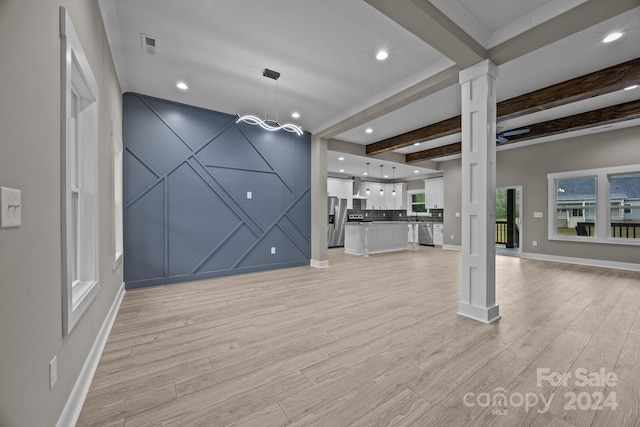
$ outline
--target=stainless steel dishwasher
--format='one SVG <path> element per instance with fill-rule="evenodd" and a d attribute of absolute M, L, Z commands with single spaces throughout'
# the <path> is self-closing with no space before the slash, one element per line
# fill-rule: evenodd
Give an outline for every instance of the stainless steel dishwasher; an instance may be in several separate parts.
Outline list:
<path fill-rule="evenodd" d="M 434 246 L 433 237 L 433 223 L 420 223 L 418 227 L 418 244 L 422 245 Z"/>

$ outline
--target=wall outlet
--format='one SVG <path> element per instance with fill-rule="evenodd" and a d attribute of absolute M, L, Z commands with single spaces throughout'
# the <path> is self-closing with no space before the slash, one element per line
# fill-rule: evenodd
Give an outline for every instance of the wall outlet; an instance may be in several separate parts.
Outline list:
<path fill-rule="evenodd" d="M 21 224 L 21 191 L 16 189 L 0 187 L 0 228 L 19 227 Z"/>
<path fill-rule="evenodd" d="M 276 247 L 271 247 L 271 254 L 276 254 Z"/>
<path fill-rule="evenodd" d="M 252 193 L 251 191 L 247 191 L 247 199 L 252 199 Z"/>
<path fill-rule="evenodd" d="M 54 390 L 53 389 L 57 381 L 57 356 L 54 356 L 52 360 L 51 360 L 49 364 L 50 386 L 50 390 Z"/>
<path fill-rule="evenodd" d="M 450 237 L 451 240 L 454 240 L 454 236 L 453 233 Z"/>
<path fill-rule="evenodd" d="M 543 212 L 534 212 L 533 214 L 534 218 L 543 218 Z"/>
<path fill-rule="evenodd" d="M 534 240 L 533 242 L 532 240 L 532 246 L 536 247 L 538 244 L 538 242 Z"/>
<path fill-rule="evenodd" d="M 385 211 L 384 213 L 383 211 L 383 217 L 387 216 L 386 215 Z"/>
<path fill-rule="evenodd" d="M 459 217 L 457 218 L 461 217 L 461 213 L 460 212 L 456 212 L 455 215 L 455 217 Z"/>

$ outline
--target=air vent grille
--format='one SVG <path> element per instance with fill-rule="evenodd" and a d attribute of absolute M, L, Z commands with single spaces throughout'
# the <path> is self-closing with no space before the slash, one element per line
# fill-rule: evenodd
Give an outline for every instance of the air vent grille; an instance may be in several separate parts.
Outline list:
<path fill-rule="evenodd" d="M 142 45 L 142 51 L 151 55 L 155 54 L 156 46 L 156 39 L 150 36 L 143 33 L 142 35 L 141 33 Z"/>
<path fill-rule="evenodd" d="M 265 68 L 263 72 L 263 76 L 276 80 L 280 77 L 280 73 L 279 72 L 268 69 Z"/>

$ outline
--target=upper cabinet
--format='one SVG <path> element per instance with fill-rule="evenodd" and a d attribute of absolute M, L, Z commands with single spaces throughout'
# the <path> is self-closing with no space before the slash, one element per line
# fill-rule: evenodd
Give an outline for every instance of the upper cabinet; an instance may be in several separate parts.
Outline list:
<path fill-rule="evenodd" d="M 425 179 L 425 207 L 429 209 L 435 208 L 440 209 L 444 209 L 444 179 L 442 177 L 438 178 Z"/>
<path fill-rule="evenodd" d="M 348 179 L 332 178 L 327 178 L 327 190 L 328 196 L 330 196 L 347 199 L 347 208 L 350 209 L 352 208 L 353 193 L 353 180 Z"/>
<path fill-rule="evenodd" d="M 391 210 L 397 210 L 406 209 L 406 183 L 389 183 L 365 182 L 361 184 L 361 189 L 360 194 L 366 197 L 366 209 Z M 367 194 L 367 189 L 369 190 L 369 194 Z"/>

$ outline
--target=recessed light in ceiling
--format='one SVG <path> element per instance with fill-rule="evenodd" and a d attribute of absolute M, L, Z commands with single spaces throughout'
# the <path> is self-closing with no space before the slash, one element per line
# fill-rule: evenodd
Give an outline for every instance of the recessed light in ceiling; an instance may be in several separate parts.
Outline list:
<path fill-rule="evenodd" d="M 625 87 L 624 90 L 632 90 L 638 88 L 638 85 L 630 85 L 632 86 Z"/>
<path fill-rule="evenodd" d="M 419 173 L 419 170 L 414 170 L 414 173 Z"/>
<path fill-rule="evenodd" d="M 184 82 L 180 81 L 181 82 L 177 82 L 176 87 L 182 90 L 186 90 L 188 89 L 188 85 Z"/>
<path fill-rule="evenodd" d="M 344 171 L 344 169 L 340 169 L 339 172 L 343 173 Z"/>
<path fill-rule="evenodd" d="M 365 176 L 369 174 L 367 172 L 363 172 L 363 176 L 364 174 Z"/>
<path fill-rule="evenodd" d="M 299 118 L 300 116 L 301 115 L 297 112 L 293 112 L 291 115 L 292 118 Z"/>
<path fill-rule="evenodd" d="M 412 145 L 416 146 L 419 146 L 420 144 L 420 142 L 417 142 Z"/>
<path fill-rule="evenodd" d="M 389 176 L 388 175 L 384 175 L 384 178 L 388 178 Z"/>
<path fill-rule="evenodd" d="M 372 133 L 373 131 L 373 129 L 372 128 L 368 128 L 364 131 L 367 133 Z"/>
<path fill-rule="evenodd" d="M 605 37 L 603 40 L 604 43 L 609 43 L 614 41 L 617 40 L 622 37 L 623 33 L 621 32 L 613 32 Z"/>
<path fill-rule="evenodd" d="M 376 55 L 376 59 L 380 60 L 380 61 L 384 60 L 388 58 L 388 53 L 384 50 L 380 50 Z"/>
<path fill-rule="evenodd" d="M 338 160 L 340 161 L 344 161 L 344 157 L 339 157 Z"/>

